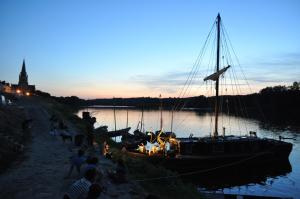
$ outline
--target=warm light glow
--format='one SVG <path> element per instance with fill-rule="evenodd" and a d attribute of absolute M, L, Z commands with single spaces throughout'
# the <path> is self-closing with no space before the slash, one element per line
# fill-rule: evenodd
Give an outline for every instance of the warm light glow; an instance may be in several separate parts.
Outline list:
<path fill-rule="evenodd" d="M 144 144 L 142 142 L 141 146 L 140 144 L 138 148 L 141 153 L 146 153 L 146 148 Z"/>
<path fill-rule="evenodd" d="M 17 89 L 16 93 L 17 92 L 19 95 L 21 92 L 21 90 Z"/>
<path fill-rule="evenodd" d="M 26 92 L 26 96 L 30 96 L 30 93 L 28 92 Z"/>

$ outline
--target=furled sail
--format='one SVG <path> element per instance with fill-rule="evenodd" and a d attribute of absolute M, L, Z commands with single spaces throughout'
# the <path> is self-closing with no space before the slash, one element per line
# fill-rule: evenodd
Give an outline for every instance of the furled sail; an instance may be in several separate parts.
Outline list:
<path fill-rule="evenodd" d="M 223 74 L 230 66 L 229 64 L 228 66 L 220 70 L 219 71 L 212 74 L 204 78 L 204 81 L 210 80 L 215 81 L 219 78 L 219 76 Z"/>

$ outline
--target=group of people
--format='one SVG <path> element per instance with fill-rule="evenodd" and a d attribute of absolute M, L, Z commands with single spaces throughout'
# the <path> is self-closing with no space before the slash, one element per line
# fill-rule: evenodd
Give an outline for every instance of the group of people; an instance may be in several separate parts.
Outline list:
<path fill-rule="evenodd" d="M 93 146 L 94 137 L 89 134 L 93 134 L 92 133 L 91 129 L 87 129 L 85 136 L 86 145 L 76 145 L 76 138 L 75 141 L 75 145 L 81 147 L 70 159 L 70 167 L 68 172 L 65 178 L 70 178 L 75 169 L 78 179 L 67 189 L 63 196 L 63 199 L 94 199 L 99 198 L 105 189 L 100 185 L 103 178 L 103 174 L 99 168 L 99 160 L 97 156 L 85 156 L 85 150 Z M 115 168 L 107 171 L 107 175 L 111 182 L 118 184 L 125 183 L 127 182 L 126 173 L 126 168 L 124 163 L 122 160 L 118 160 Z M 54 114 L 50 119 L 51 128 L 51 132 L 54 132 L 54 134 L 62 136 L 63 131 L 68 131 L 68 128 L 63 121 L 58 119 Z M 112 155 L 109 144 L 105 140 L 101 148 L 100 146 L 102 156 L 108 159 L 112 159 Z"/>
<path fill-rule="evenodd" d="M 65 194 L 63 199 L 88 199 L 97 198 L 102 194 L 103 190 L 99 183 L 101 183 L 103 176 L 98 164 L 100 160 L 96 156 L 92 156 L 86 157 L 84 149 L 79 149 L 76 155 L 72 156 L 70 159 L 70 168 L 66 177 L 67 178 L 71 176 L 73 172 L 73 170 L 77 171 L 78 177 L 83 176 L 83 177 L 73 183 Z M 122 159 L 117 161 L 116 168 L 110 171 L 107 171 L 107 175 L 113 183 L 118 184 L 125 183 L 127 182 L 126 173 L 126 168 L 124 163 Z M 109 145 L 104 141 L 103 148 L 103 156 L 111 160 L 111 154 L 109 150 Z"/>
<path fill-rule="evenodd" d="M 76 181 L 70 186 L 69 190 L 65 193 L 63 198 L 66 199 L 94 199 L 98 198 L 101 194 L 103 190 L 99 183 L 101 182 L 102 174 L 100 170 L 97 167 L 99 161 L 97 157 L 92 156 L 90 157 L 86 157 L 83 150 L 79 148 L 77 155 L 72 156 L 70 159 L 71 164 L 70 169 L 66 177 L 70 177 L 75 167 L 79 177 L 83 172 L 83 177 Z M 83 165 L 84 167 L 82 172 L 82 169 Z"/>

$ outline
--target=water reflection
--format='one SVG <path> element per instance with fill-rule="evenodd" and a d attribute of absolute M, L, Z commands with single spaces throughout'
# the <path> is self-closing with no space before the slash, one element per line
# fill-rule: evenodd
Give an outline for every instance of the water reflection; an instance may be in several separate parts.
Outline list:
<path fill-rule="evenodd" d="M 300 194 L 300 139 L 300 131 L 295 128 L 278 128 L 277 126 L 267 125 L 256 120 L 240 118 L 223 114 L 220 118 L 220 130 L 224 125 L 226 128 L 226 134 L 243 135 L 250 131 L 256 131 L 258 136 L 278 139 L 279 135 L 286 137 L 292 137 L 297 139 L 285 141 L 293 143 L 293 149 L 288 160 L 282 164 L 274 163 L 272 167 L 265 167 L 261 165 L 257 167 L 251 167 L 246 170 L 230 169 L 226 171 L 210 173 L 199 175 L 189 176 L 188 180 L 192 181 L 200 187 L 211 190 L 220 190 L 225 193 L 246 194 L 253 194 L 267 196 L 278 196 L 299 198 Z M 205 112 L 196 112 L 192 110 L 185 110 L 174 114 L 174 120 L 173 131 L 180 137 L 187 137 L 192 133 L 196 136 L 202 136 L 209 135 L 213 129 L 213 117 L 211 113 Z M 112 108 L 89 108 L 88 110 L 97 120 L 95 127 L 102 125 L 108 125 L 108 130 L 114 130 L 114 117 Z M 156 110 L 144 110 L 145 130 L 155 130 L 159 129 L 160 123 L 160 112 Z M 131 133 L 135 130 L 137 126 L 142 114 L 141 110 L 129 108 L 128 121 L 129 126 L 132 127 Z M 116 110 L 117 129 L 125 128 L 127 119 L 127 108 Z M 166 110 L 163 113 L 163 130 L 170 131 L 171 112 Z M 78 114 L 80 117 L 83 109 Z"/>
<path fill-rule="evenodd" d="M 273 164 L 261 164 L 254 166 L 250 166 L 245 169 L 245 167 L 232 167 L 225 169 L 220 170 L 216 170 L 204 173 L 184 177 L 184 180 L 191 181 L 196 184 L 200 187 L 204 188 L 207 190 L 216 190 L 233 187 L 256 183 L 262 185 L 266 185 L 269 178 L 275 178 L 278 176 L 285 176 L 292 171 L 291 165 L 288 159 L 285 161 L 277 162 L 273 162 Z M 270 165 L 274 165 L 271 168 Z"/>

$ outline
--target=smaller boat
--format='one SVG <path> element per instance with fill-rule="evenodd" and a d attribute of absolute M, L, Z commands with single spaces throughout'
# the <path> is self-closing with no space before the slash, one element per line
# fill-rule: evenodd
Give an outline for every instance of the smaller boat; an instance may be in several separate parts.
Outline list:
<path fill-rule="evenodd" d="M 108 132 L 108 126 L 104 125 L 105 126 L 101 126 L 95 129 L 94 132 L 95 133 L 99 134 L 98 133 Z"/>
<path fill-rule="evenodd" d="M 127 123 L 126 128 L 120 129 L 117 130 L 116 123 L 116 116 L 115 105 L 114 107 L 114 130 L 112 131 L 108 131 L 108 126 L 101 126 L 95 129 L 94 132 L 94 133 L 98 134 L 102 136 L 109 137 L 115 137 L 128 135 L 131 128 L 132 127 L 128 127 L 128 110 L 127 113 Z"/>
<path fill-rule="evenodd" d="M 130 127 L 126 128 L 113 131 L 109 131 L 106 133 L 110 136 L 108 137 L 113 137 L 122 136 L 128 134 L 130 129 L 132 128 Z"/>
<path fill-rule="evenodd" d="M 95 133 L 103 136 L 110 137 L 116 137 L 125 135 L 129 134 L 129 130 L 131 129 L 130 127 L 122 129 L 110 131 L 107 131 L 107 126 L 103 126 L 105 127 L 100 127 L 95 129 L 94 132 Z"/>

